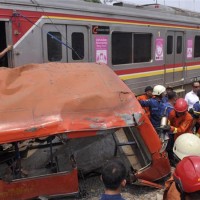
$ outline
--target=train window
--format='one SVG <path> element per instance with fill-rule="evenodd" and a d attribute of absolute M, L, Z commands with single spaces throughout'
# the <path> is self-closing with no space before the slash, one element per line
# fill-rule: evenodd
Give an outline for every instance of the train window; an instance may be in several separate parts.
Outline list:
<path fill-rule="evenodd" d="M 200 57 L 200 36 L 195 36 L 195 40 L 194 49 L 194 57 Z"/>
<path fill-rule="evenodd" d="M 112 35 L 112 64 L 123 64 L 132 63 L 132 33 L 113 32 Z"/>
<path fill-rule="evenodd" d="M 62 44 L 58 42 L 55 38 L 56 38 L 61 41 L 62 40 L 61 35 L 61 33 L 57 32 L 48 32 L 47 37 L 47 43 L 48 59 L 50 61 L 60 61 L 62 58 Z"/>
<path fill-rule="evenodd" d="M 148 62 L 151 61 L 151 41 L 152 35 L 150 34 L 134 34 L 134 53 L 133 57 L 134 59 L 134 63 L 144 62 Z"/>
<path fill-rule="evenodd" d="M 167 54 L 172 54 L 173 50 L 173 36 L 167 36 Z"/>
<path fill-rule="evenodd" d="M 84 57 L 84 37 L 83 33 L 75 32 L 73 33 L 72 34 L 72 49 L 73 47 L 72 54 L 72 59 L 75 60 L 82 60 Z"/>
<path fill-rule="evenodd" d="M 177 54 L 181 54 L 182 52 L 182 36 L 177 36 L 177 49 L 176 50 Z"/>

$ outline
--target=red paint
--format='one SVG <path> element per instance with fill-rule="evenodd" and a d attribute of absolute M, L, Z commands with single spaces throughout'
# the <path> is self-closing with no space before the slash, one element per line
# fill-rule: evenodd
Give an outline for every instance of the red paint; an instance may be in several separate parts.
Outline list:
<path fill-rule="evenodd" d="M 139 68 L 135 68 L 120 70 L 115 70 L 115 73 L 118 75 L 123 75 L 137 73 L 148 72 L 160 70 L 171 69 L 178 68 L 184 66 L 183 63 L 179 63 L 175 64 L 164 65 L 154 66 L 144 66 Z M 189 63 L 185 63 L 187 64 L 186 67 L 197 65 L 200 65 L 200 62 L 191 62 Z"/>
<path fill-rule="evenodd" d="M 76 193 L 78 192 L 78 174 L 77 169 L 74 169 L 70 172 L 60 173 L 47 175 L 39 177 L 35 177 L 20 179 L 14 181 L 8 182 L 1 180 L 0 181 L 0 199 L 3 200 L 24 200 L 40 196 L 50 196 L 52 195 Z"/>

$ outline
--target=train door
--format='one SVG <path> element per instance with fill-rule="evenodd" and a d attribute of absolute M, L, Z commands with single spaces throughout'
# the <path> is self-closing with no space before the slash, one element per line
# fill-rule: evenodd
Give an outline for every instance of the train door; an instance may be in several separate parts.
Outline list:
<path fill-rule="evenodd" d="M 0 34 L 0 51 L 2 51 L 6 48 L 8 44 L 12 44 L 11 39 L 11 33 L 10 29 L 11 30 L 9 26 L 9 22 L 5 21 L 0 21 L 0 31 L 1 29 Z M 8 53 L 1 58 L 0 59 L 0 66 L 2 66 L 7 67 L 12 65 L 12 62 L 11 53 Z"/>
<path fill-rule="evenodd" d="M 50 24 L 45 24 L 43 27 L 43 40 L 44 58 L 44 62 L 88 62 L 88 37 L 87 28 L 83 26 L 60 25 Z"/>
<path fill-rule="evenodd" d="M 166 45 L 166 56 L 165 75 L 165 84 L 171 84 L 175 82 L 177 84 L 183 80 L 184 70 L 184 55 L 183 46 L 184 36 L 183 32 L 173 31 L 169 31 L 167 32 Z"/>
<path fill-rule="evenodd" d="M 58 25 L 46 24 L 42 27 L 43 35 L 43 42 L 44 58 L 44 62 L 67 62 L 67 58 L 66 47 L 64 44 L 66 44 L 66 26 L 64 25 Z"/>
<path fill-rule="evenodd" d="M 88 37 L 88 31 L 87 27 L 83 26 L 78 26 L 68 25 L 67 28 L 67 37 L 68 45 L 69 45 L 71 49 L 68 50 L 68 62 L 87 62 L 89 61 L 89 57 L 88 50 L 89 47 L 88 42 L 89 44 Z"/>

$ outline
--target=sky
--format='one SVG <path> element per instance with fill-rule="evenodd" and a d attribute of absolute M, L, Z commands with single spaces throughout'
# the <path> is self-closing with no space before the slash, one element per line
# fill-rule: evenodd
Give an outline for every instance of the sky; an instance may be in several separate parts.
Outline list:
<path fill-rule="evenodd" d="M 156 3 L 156 2 L 160 4 L 169 5 L 167 6 L 172 6 L 184 9 L 186 9 L 194 11 L 200 12 L 200 0 L 124 0 L 130 3 L 133 2 L 137 4 L 141 4 L 141 3 L 143 4 Z"/>
<path fill-rule="evenodd" d="M 145 4 L 149 4 L 156 3 L 165 5 L 170 6 L 179 7 L 177 8 L 185 9 L 197 12 L 200 12 L 200 0 L 103 0 L 104 2 L 108 1 L 106 2 L 118 1 L 118 2 L 120 1 L 126 3 L 133 3 L 139 5 Z"/>

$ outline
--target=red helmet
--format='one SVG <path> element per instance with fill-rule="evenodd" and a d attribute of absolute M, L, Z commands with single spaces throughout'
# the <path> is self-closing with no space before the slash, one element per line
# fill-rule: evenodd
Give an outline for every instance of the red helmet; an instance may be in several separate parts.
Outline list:
<path fill-rule="evenodd" d="M 184 100 L 186 99 L 180 98 L 177 100 L 176 101 L 176 102 L 174 106 L 175 111 L 180 112 L 184 112 L 188 110 L 188 105 L 186 101 Z"/>
<path fill-rule="evenodd" d="M 178 186 L 181 191 L 184 192 L 190 193 L 195 192 L 200 190 L 200 156 L 188 156 L 179 162 L 175 170 L 174 175 L 174 179 Z"/>

